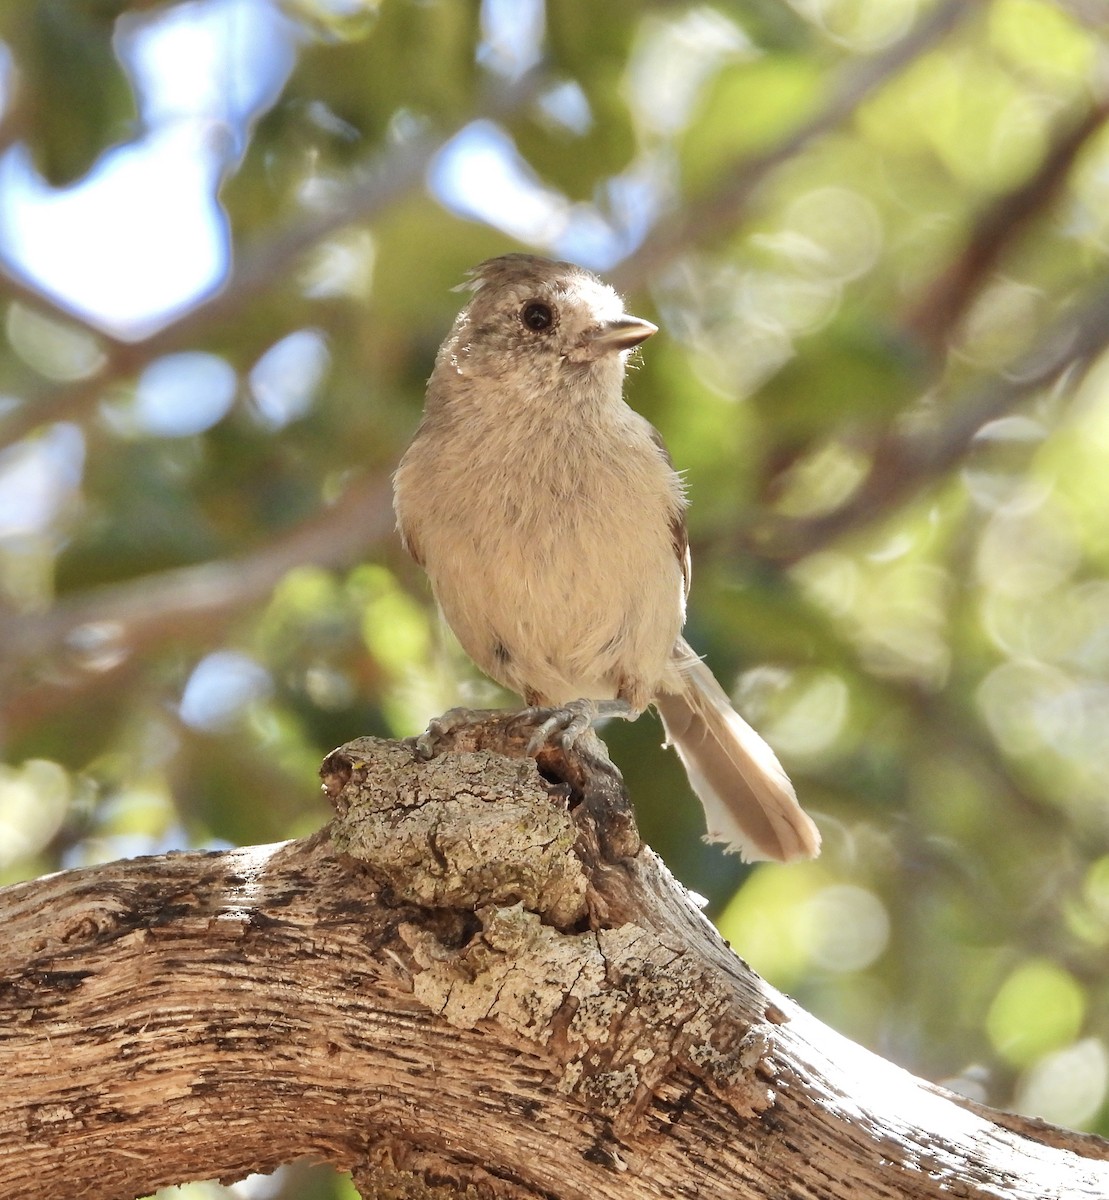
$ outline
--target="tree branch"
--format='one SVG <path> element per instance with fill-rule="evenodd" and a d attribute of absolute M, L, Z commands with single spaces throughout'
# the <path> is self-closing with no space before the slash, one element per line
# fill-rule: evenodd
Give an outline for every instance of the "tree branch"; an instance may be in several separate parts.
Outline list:
<path fill-rule="evenodd" d="M 959 22 L 980 7 L 964 0 L 948 0 L 935 8 L 913 31 L 882 53 L 855 65 L 845 74 L 820 110 L 791 134 L 766 151 L 732 164 L 704 193 L 685 202 L 680 210 L 659 221 L 636 252 L 609 273 L 613 284 L 620 290 L 633 291 L 694 245 L 703 244 L 736 227 L 756 190 L 773 171 L 802 152 L 809 144 L 842 124 L 882 85 L 948 35 Z"/>
<path fill-rule="evenodd" d="M 0 1039 L 0 1187 L 5 1195 L 58 1194 L 114 1198 L 148 1193 L 162 1184 L 215 1176 L 228 1180 L 307 1154 L 351 1170 L 364 1195 L 415 1172 L 428 1185 L 465 1188 L 482 1197 L 710 1197 L 1007 1195 L 1015 1200 L 1092 1199 L 1109 1193 L 1109 1144 L 965 1104 L 843 1040 L 753 975 L 732 953 L 638 837 L 618 777 L 593 738 L 580 756 L 546 748 L 534 765 L 522 751 L 530 731 L 502 714 L 459 732 L 448 753 L 425 763 L 409 744 L 360 739 L 327 757 L 322 774 L 337 815 L 327 830 L 301 841 L 220 853 L 175 854 L 63 873 L 0 891 L 4 923 Z"/>
<path fill-rule="evenodd" d="M 790 563 L 795 562 L 847 533 L 888 515 L 894 505 L 943 476 L 964 459 L 977 433 L 987 424 L 1005 414 L 1036 393 L 1066 377 L 1069 385 L 1074 386 L 1095 357 L 1109 345 L 1109 286 L 1102 286 L 1048 328 L 1033 349 L 1011 366 L 970 393 L 943 407 L 945 419 L 922 432 L 906 433 L 894 430 L 877 439 L 871 450 L 870 470 L 850 497 L 832 511 L 810 518 L 764 520 L 739 532 L 740 552 Z"/>
<path fill-rule="evenodd" d="M 61 601 L 45 611 L 10 617 L 0 626 L 0 677 L 5 683 L 0 720 L 17 727 L 27 707 L 27 693 L 13 684 L 18 671 L 30 664 L 66 649 L 78 665 L 84 658 L 103 660 L 107 657 L 119 667 L 144 648 L 173 636 L 178 638 L 202 633 L 208 640 L 217 635 L 246 607 L 264 602 L 287 572 L 301 565 L 339 567 L 359 560 L 373 544 L 388 536 L 393 528 L 390 480 L 374 475 L 351 485 L 337 502 L 251 554 L 169 570 L 102 587 Z M 103 682 L 106 669 L 99 666 L 82 674 L 87 683 Z M 65 690 L 70 696 L 77 681 L 71 674 L 65 681 Z"/>
<path fill-rule="evenodd" d="M 1019 187 L 1003 195 L 980 215 L 966 238 L 963 249 L 929 287 L 904 319 L 905 330 L 935 354 L 941 351 L 970 308 L 972 302 L 1009 247 L 1020 238 L 1034 219 L 1054 201 L 1079 153 L 1109 117 L 1109 102 L 1095 104 L 1056 140 L 1033 175 Z"/>

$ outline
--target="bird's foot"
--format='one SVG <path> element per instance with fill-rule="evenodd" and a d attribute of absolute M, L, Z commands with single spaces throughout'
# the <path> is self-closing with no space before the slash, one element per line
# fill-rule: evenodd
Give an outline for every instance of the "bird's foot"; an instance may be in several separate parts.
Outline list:
<path fill-rule="evenodd" d="M 489 719 L 491 715 L 496 715 L 496 710 L 473 709 L 462 706 L 450 709 L 440 716 L 431 720 L 425 732 L 416 739 L 417 754 L 426 761 L 435 757 L 441 741 L 450 734 L 466 726 L 480 723 Z"/>
<path fill-rule="evenodd" d="M 534 730 L 528 744 L 527 753 L 533 757 L 546 745 L 553 741 L 565 751 L 572 750 L 578 740 L 597 720 L 612 717 L 633 720 L 640 714 L 629 704 L 621 699 L 596 700 L 578 699 L 559 706 L 545 707 L 529 707 L 519 714 L 520 721 L 534 724 Z"/>
<path fill-rule="evenodd" d="M 526 734 L 531 729 L 525 753 L 534 758 L 545 746 L 553 744 L 565 751 L 571 750 L 596 721 L 613 717 L 634 720 L 640 713 L 624 700 L 616 699 L 600 700 L 576 699 L 559 706 L 530 706 L 514 714 L 506 711 L 455 707 L 429 722 L 427 730 L 415 740 L 416 753 L 423 759 L 430 760 L 439 752 L 442 742 L 465 727 L 486 724 L 493 718 L 498 718 Z"/>

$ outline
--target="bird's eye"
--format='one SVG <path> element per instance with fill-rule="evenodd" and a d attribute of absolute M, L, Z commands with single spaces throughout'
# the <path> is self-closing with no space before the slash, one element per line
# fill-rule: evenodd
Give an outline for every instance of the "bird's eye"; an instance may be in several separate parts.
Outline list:
<path fill-rule="evenodd" d="M 542 302 L 536 301 L 530 301 L 523 306 L 519 317 L 529 330 L 536 332 L 541 332 L 551 328 L 555 320 L 555 315 L 550 306 Z"/>

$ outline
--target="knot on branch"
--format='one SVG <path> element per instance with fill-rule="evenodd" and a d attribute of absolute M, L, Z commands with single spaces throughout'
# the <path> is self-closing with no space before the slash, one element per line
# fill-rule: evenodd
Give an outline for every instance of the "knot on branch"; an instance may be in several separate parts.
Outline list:
<path fill-rule="evenodd" d="M 335 847 L 357 859 L 400 901 L 431 908 L 475 909 L 482 905 L 519 903 L 559 928 L 570 928 L 585 917 L 587 882 L 581 861 L 571 852 L 579 836 L 563 789 L 552 790 L 530 759 L 512 759 L 488 750 L 453 752 L 424 762 L 411 745 L 363 737 L 330 754 L 321 772 L 337 814 L 330 831 Z"/>
<path fill-rule="evenodd" d="M 399 926 L 414 995 L 426 1008 L 458 1029 L 496 1031 L 499 1038 L 553 1068 L 561 1091 L 575 1095 L 621 1128 L 640 1117 L 665 1082 L 698 1080 L 744 1117 L 762 1112 L 773 1102 L 763 1061 L 769 1047 L 761 1026 L 749 1023 L 733 989 L 652 910 L 658 888 L 658 863 L 640 843 L 618 775 L 593 739 L 583 753 L 544 749 L 537 763 L 524 753 L 528 733 L 514 730 L 511 715 L 500 714 L 452 735 L 452 749 L 429 761 L 419 757 L 413 744 L 361 738 L 328 756 L 321 773 L 337 814 L 330 833 L 336 847 L 360 861 L 400 905 L 463 914 L 463 925 L 428 922 L 411 912 Z"/>

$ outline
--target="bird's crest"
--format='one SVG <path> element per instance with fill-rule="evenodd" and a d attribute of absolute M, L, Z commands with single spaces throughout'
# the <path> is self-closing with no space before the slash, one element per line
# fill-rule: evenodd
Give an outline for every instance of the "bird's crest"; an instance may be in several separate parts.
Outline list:
<path fill-rule="evenodd" d="M 451 290 L 458 292 L 476 292 L 487 285 L 501 284 L 533 277 L 548 278 L 553 270 L 574 274 L 587 274 L 583 269 L 571 263 L 554 261 L 538 256 L 525 253 L 513 253 L 486 260 L 467 271 L 465 280 Z"/>

